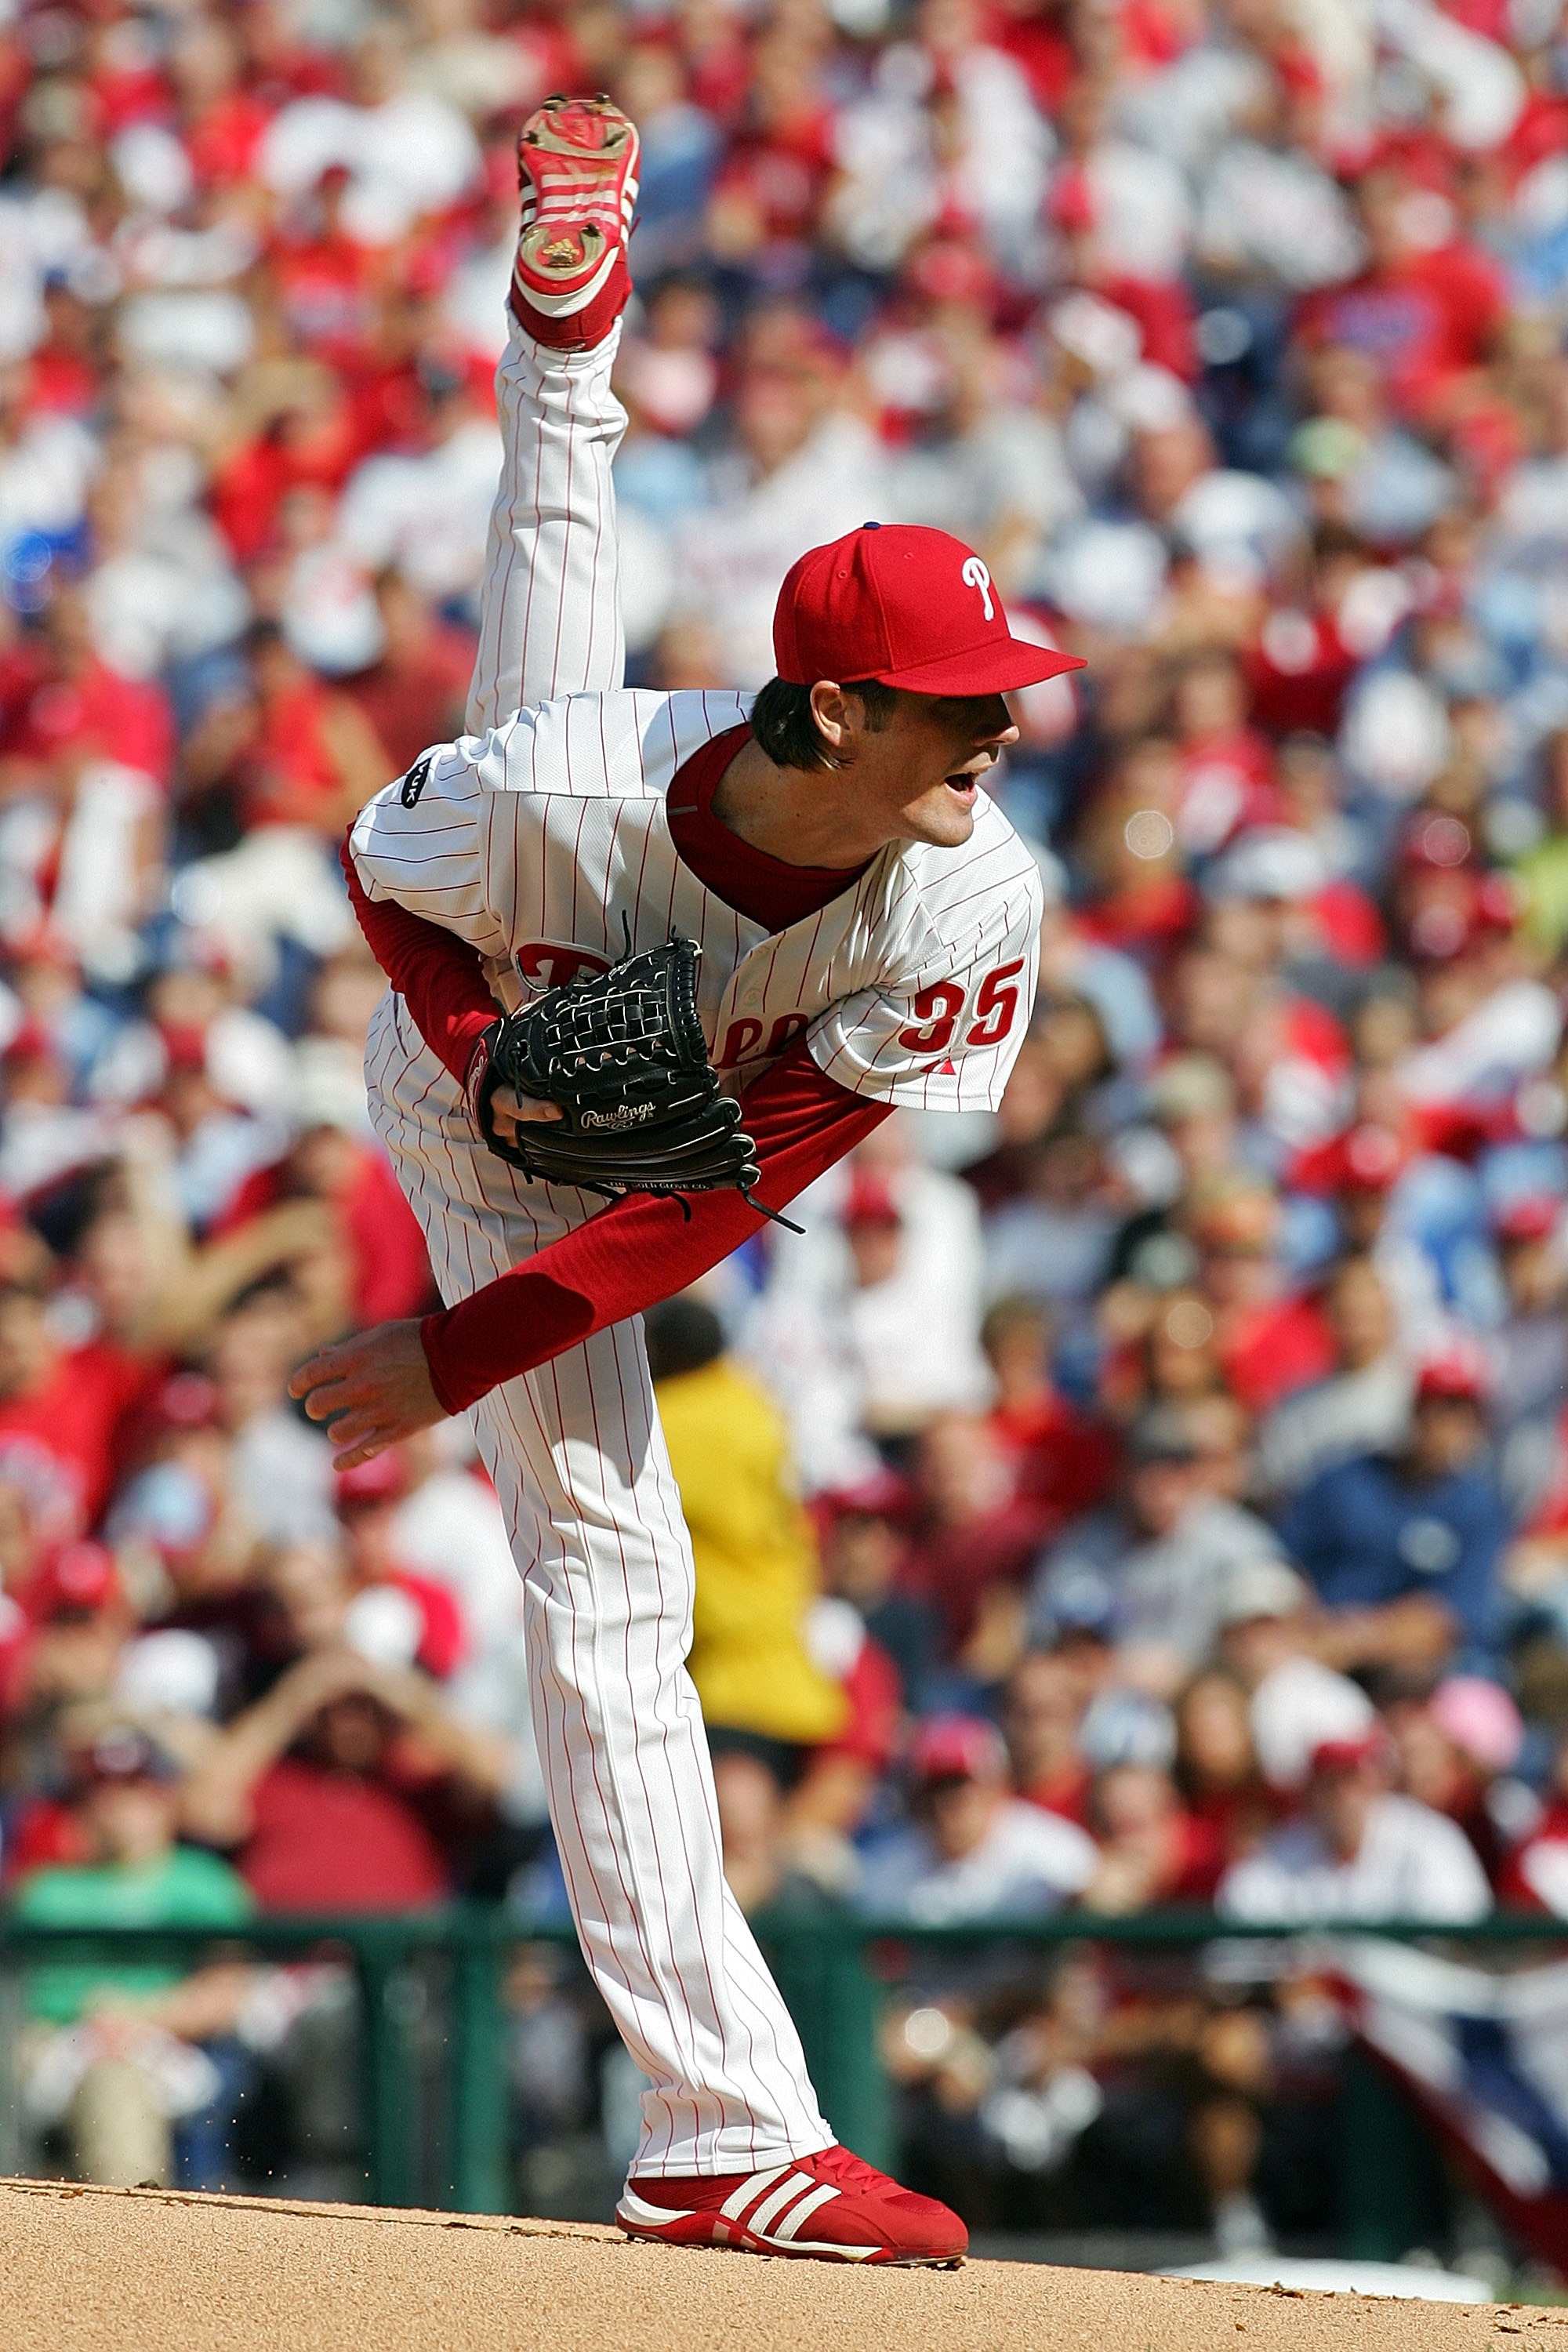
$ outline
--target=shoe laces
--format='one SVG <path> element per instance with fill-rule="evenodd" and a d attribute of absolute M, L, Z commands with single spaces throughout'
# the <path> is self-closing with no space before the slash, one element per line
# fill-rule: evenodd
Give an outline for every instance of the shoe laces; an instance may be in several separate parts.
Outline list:
<path fill-rule="evenodd" d="M 832 2181 L 843 2187 L 864 2190 L 869 2189 L 887 2190 L 898 2186 L 889 2178 L 870 2166 L 841 2144 L 836 2144 L 811 2158 L 812 2168 L 820 2179 Z"/>

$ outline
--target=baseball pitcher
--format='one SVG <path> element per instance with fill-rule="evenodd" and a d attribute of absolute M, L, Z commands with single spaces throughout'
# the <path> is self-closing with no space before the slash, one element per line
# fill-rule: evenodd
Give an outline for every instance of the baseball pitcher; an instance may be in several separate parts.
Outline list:
<path fill-rule="evenodd" d="M 692 1556 L 660 1433 L 637 1316 L 720 1261 L 900 1105 L 956 1109 L 998 1104 L 1032 1006 L 1041 898 L 1035 864 L 981 782 L 1015 732 L 1004 695 L 1079 665 L 1014 637 L 984 562 L 942 532 L 872 523 L 802 558 L 783 584 L 774 625 L 778 677 L 757 695 L 625 689 L 611 464 L 626 420 L 611 390 L 638 165 L 636 130 L 608 101 L 551 100 L 520 139 L 522 223 L 499 391 L 504 451 L 465 736 L 432 749 L 367 805 L 352 829 L 344 864 L 362 925 L 392 984 L 373 1024 L 366 1068 L 372 1115 L 425 1232 L 446 1309 L 326 1348 L 293 1381 L 348 1466 L 448 1414 L 470 1410 L 523 1577 L 532 1712 L 560 1856 L 587 1964 L 650 2089 L 618 2221 L 637 2237 L 855 2262 L 951 2264 L 967 2244 L 962 2221 L 835 2146 L 806 2074 L 798 2036 L 725 1881 L 706 1738 L 685 1663 L 692 1629 Z"/>

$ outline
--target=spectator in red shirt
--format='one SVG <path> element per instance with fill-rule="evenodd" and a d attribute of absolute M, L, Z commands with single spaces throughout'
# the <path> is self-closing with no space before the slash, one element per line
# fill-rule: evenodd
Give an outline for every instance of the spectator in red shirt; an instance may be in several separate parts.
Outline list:
<path fill-rule="evenodd" d="M 988 37 L 1018 63 L 1028 79 L 1034 100 L 1042 111 L 1055 115 L 1078 72 L 1078 60 L 1068 27 L 1067 12 L 1053 5 L 1038 6 L 1034 0 L 997 0 L 988 20 Z M 1132 13 L 1131 7 L 1123 12 L 1123 25 Z"/>
<path fill-rule="evenodd" d="M 268 551 L 275 537 L 279 507 L 289 489 L 304 483 L 338 490 L 363 451 L 352 404 L 341 380 L 329 368 L 300 362 L 289 370 L 281 389 L 258 420 L 247 419 L 246 432 L 223 453 L 216 468 L 209 499 L 214 519 L 240 562 L 251 563 Z"/>
<path fill-rule="evenodd" d="M 465 703 L 476 650 L 472 634 L 437 618 L 426 602 L 395 568 L 388 568 L 375 581 L 375 593 L 385 639 L 379 660 L 352 681 L 350 689 L 384 749 L 393 772 L 404 772 L 430 745 L 453 739 L 463 731 Z"/>
<path fill-rule="evenodd" d="M 268 825 L 289 825 L 314 831 L 335 844 L 353 817 L 392 772 L 392 764 L 364 714 L 349 696 L 328 686 L 292 651 L 276 622 L 255 622 L 247 638 L 252 693 L 243 700 L 212 711 L 186 751 L 186 778 L 201 791 L 221 793 L 235 803 L 235 814 L 247 832 Z"/>
<path fill-rule="evenodd" d="M 1115 1469 L 1116 1449 L 1110 1432 L 1062 1398 L 1050 1377 L 1047 1358 L 1049 1322 L 1037 1302 L 1020 1297 L 997 1300 L 982 1324 L 981 1342 L 997 1385 L 986 1425 L 1013 1465 L 1016 1494 L 1065 1518 L 1095 1507 L 1102 1498 Z"/>
<path fill-rule="evenodd" d="M 23 758 L 47 764 L 68 760 L 113 760 L 167 785 L 174 764 L 174 723 L 168 696 L 155 681 L 126 678 L 102 660 L 94 647 L 86 608 L 79 594 L 62 589 L 56 592 L 46 616 L 42 643 L 36 646 L 34 681 L 7 746 Z"/>
<path fill-rule="evenodd" d="M 63 1538 L 93 1527 L 113 1486 L 130 1419 L 158 1371 L 104 1340 L 68 1349 L 54 1336 L 43 1300 L 23 1286 L 0 1287 L 0 1467 L 35 1496 L 40 1523 Z"/>
<path fill-rule="evenodd" d="M 1190 854 L 1210 855 L 1248 825 L 1268 823 L 1279 812 L 1273 782 L 1273 756 L 1268 741 L 1248 724 L 1248 696 L 1244 671 L 1237 658 L 1224 649 L 1211 648 L 1190 657 L 1179 673 L 1173 696 L 1172 717 L 1178 754 L 1174 785 L 1174 820 L 1178 840 Z"/>
<path fill-rule="evenodd" d="M 1396 168 L 1368 173 L 1359 187 L 1361 224 L 1372 253 L 1370 266 L 1349 286 L 1329 289 L 1306 299 L 1300 315 L 1299 332 L 1306 342 L 1331 341 L 1367 352 L 1384 364 L 1394 397 L 1407 415 L 1429 417 L 1444 408 L 1464 374 L 1483 363 L 1507 313 L 1507 297 L 1501 272 L 1480 250 L 1453 235 L 1447 200 L 1416 185 Z"/>
<path fill-rule="evenodd" d="M 1271 1188 L 1240 1177 L 1213 1185 L 1194 1202 L 1188 1223 L 1199 1254 L 1204 1288 L 1213 1307 L 1221 1363 L 1234 1396 L 1254 1414 L 1267 1412 L 1288 1395 L 1332 1373 L 1338 1359 L 1332 1333 L 1319 1302 L 1295 1295 L 1288 1288 L 1279 1255 L 1279 1202 Z"/>
<path fill-rule="evenodd" d="M 731 148 L 712 197 L 709 234 L 714 246 L 734 260 L 751 260 L 768 253 L 783 260 L 792 248 L 804 249 L 834 164 L 833 118 L 821 91 L 819 60 L 814 46 L 783 26 L 766 32 L 752 49 L 745 125 Z"/>
<path fill-rule="evenodd" d="M 286 1672 L 267 1696 L 237 1717 L 217 1738 L 185 1786 L 184 1822 L 192 1836 L 236 1853 L 237 1865 L 264 1911 L 392 1910 L 436 1904 L 455 1891 L 464 1838 L 483 1828 L 506 1781 L 509 1759 L 503 1743 L 461 1727 L 443 1708 L 429 1682 L 416 1671 L 379 1666 L 342 1647 L 316 1650 Z"/>
<path fill-rule="evenodd" d="M 15 1597 L 23 1622 L 10 1641 L 10 1708 L 14 1727 L 25 1742 L 50 1741 L 62 1711 L 106 1698 L 122 1647 L 134 1621 L 114 1556 L 100 1543 L 77 1540 L 51 1549 Z"/>
<path fill-rule="evenodd" d="M 914 1713 L 921 1710 L 940 1635 L 940 1620 L 932 1603 L 910 1591 L 905 1571 L 909 1549 L 908 1520 L 913 1502 L 902 1480 L 882 1470 L 862 1487 L 822 1494 L 815 1501 L 821 1548 L 821 1579 L 826 1594 L 845 1600 L 853 1607 L 881 1652 L 892 1662 L 906 1704 Z"/>
<path fill-rule="evenodd" d="M 333 165 L 322 173 L 305 218 L 294 232 L 279 237 L 269 258 L 269 271 L 279 303 L 296 346 L 339 369 L 350 370 L 363 360 L 374 339 L 379 310 L 379 282 L 386 278 L 387 257 L 348 236 L 342 225 L 342 205 L 351 176 L 342 165 Z"/>
<path fill-rule="evenodd" d="M 1190 1815 L 1210 1830 L 1223 1866 L 1256 1846 L 1279 1817 L 1279 1801 L 1263 1778 L 1255 1745 L 1247 1692 L 1241 1683 L 1226 1671 L 1213 1668 L 1197 1674 L 1180 1695 L 1175 1706 L 1177 1742 L 1175 1777 Z"/>
<path fill-rule="evenodd" d="M 97 1542 L 72 1542 L 48 1552 L 0 1619 L 0 1698 L 13 1781 L 22 1799 L 7 1821 L 4 1861 L 7 1883 L 43 1864 L 83 1862 L 88 1856 L 73 1800 L 85 1751 L 100 1731 L 120 1660 L 134 1621 L 113 1555 Z"/>
<path fill-rule="evenodd" d="M 1127 1761 L 1110 1768 L 1098 1779 L 1090 1805 L 1089 1827 L 1102 1846 L 1099 1866 L 1082 1898 L 1087 1909 L 1120 1915 L 1159 1903 L 1209 1903 L 1227 1862 L 1224 1845 L 1215 1826 L 1189 1813 L 1169 1772 L 1152 1765 Z"/>
<path fill-rule="evenodd" d="M 467 1645 L 466 1629 L 458 1602 L 447 1584 L 410 1570 L 400 1562 L 395 1548 L 395 1525 L 398 1506 L 412 1488 L 408 1467 L 402 1452 L 394 1449 L 336 1477 L 336 1505 L 343 1529 L 349 1580 L 361 1594 L 385 1589 L 405 1597 L 417 1613 L 418 1640 L 413 1662 L 437 1680 L 446 1680 L 462 1661 Z"/>
<path fill-rule="evenodd" d="M 379 1146 L 355 1133 L 352 1109 L 337 1098 L 337 1088 L 324 1080 L 300 1097 L 303 1131 L 286 1156 L 246 1179 L 216 1224 L 219 1234 L 237 1234 L 247 1222 L 290 1202 L 311 1201 L 327 1204 L 335 1212 L 349 1296 L 346 1303 L 360 1322 L 408 1315 L 425 1307 L 433 1290 L 423 1236 Z"/>
<path fill-rule="evenodd" d="M 102 362 L 98 313 L 67 283 L 54 281 L 45 286 L 42 298 L 48 331 L 27 359 L 25 403 L 27 411 L 83 416 L 96 407 L 100 395 L 100 371 Z"/>
<path fill-rule="evenodd" d="M 1186 854 L 1175 830 L 1180 770 L 1174 743 L 1162 733 L 1144 736 L 1121 754 L 1087 809 L 1076 847 L 1094 887 L 1080 919 L 1092 938 L 1152 961 L 1164 957 L 1190 930 L 1198 902 L 1186 871 Z"/>
<path fill-rule="evenodd" d="M 1056 1651 L 1037 1648 L 1026 1652 L 1009 1676 L 1003 1698 L 1002 1719 L 1016 1794 L 1027 1801 L 1087 1828 L 1093 1778 L 1079 1747 L 1079 1735 L 1086 1706 L 1085 1681 L 1069 1659 Z"/>
<path fill-rule="evenodd" d="M 274 110 L 260 93 L 245 86 L 245 55 L 233 29 L 220 16 L 201 15 L 184 21 L 168 54 L 168 71 L 177 96 L 180 136 L 199 184 L 228 186 L 251 175 L 259 144 Z"/>
<path fill-rule="evenodd" d="M 1008 1456 L 984 1418 L 956 1412 L 934 1418 L 920 1440 L 915 1475 L 917 1512 L 905 1574 L 906 1589 L 934 1604 L 944 1622 L 946 1652 L 983 1681 L 995 1680 L 1012 1661 L 1022 1615 L 1022 1589 L 1050 1515 L 1016 1493 Z"/>

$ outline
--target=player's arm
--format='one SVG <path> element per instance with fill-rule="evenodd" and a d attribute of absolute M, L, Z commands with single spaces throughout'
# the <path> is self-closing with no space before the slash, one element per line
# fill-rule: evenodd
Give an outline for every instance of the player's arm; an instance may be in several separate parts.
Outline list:
<path fill-rule="evenodd" d="M 460 1412 L 488 1391 L 688 1286 L 761 1229 L 766 1220 L 736 1191 L 690 1195 L 689 1223 L 679 1202 L 667 1196 L 632 1195 L 618 1201 L 451 1308 L 416 1321 L 384 1326 L 326 1349 L 300 1368 L 289 1385 L 314 1420 L 331 1423 L 340 1466 L 351 1466 L 447 1413 Z M 768 1209 L 782 1209 L 879 1125 L 891 1106 L 852 1095 L 822 1074 L 803 1042 L 745 1092 L 745 1115 L 763 1173 L 754 1194 Z"/>
<path fill-rule="evenodd" d="M 394 899 L 372 900 L 363 887 L 353 860 L 351 834 L 341 852 L 350 898 L 365 940 L 394 992 L 402 996 L 425 1044 L 462 1086 L 479 1040 L 496 1019 L 499 1009 L 478 950 L 440 925 L 411 912 Z M 557 1120 L 561 1113 L 552 1103 L 522 1103 L 508 1090 L 498 1089 L 490 1100 L 490 1114 L 503 1140 L 513 1139 L 517 1121 Z"/>
<path fill-rule="evenodd" d="M 594 1335 L 687 1286 L 747 1240 L 764 1222 L 736 1192 L 692 1195 L 686 1203 L 640 1194 L 620 1201 L 455 1307 L 418 1323 L 395 1324 L 337 1344 L 300 1367 L 290 1385 L 315 1420 L 331 1423 L 342 1465 L 350 1466 Z M 934 982 L 918 969 L 835 1006 L 803 1042 L 745 1093 L 745 1116 L 763 1172 L 755 1195 L 769 1210 L 783 1208 L 900 1106 L 959 1108 L 998 1103 L 1033 1004 L 1041 891 L 1033 862 L 1014 857 L 988 893 L 985 924 Z"/>
<path fill-rule="evenodd" d="M 735 1192 L 690 1195 L 689 1220 L 670 1199 L 637 1194 L 617 1202 L 457 1307 L 426 1318 L 419 1338 L 432 1389 L 443 1410 L 456 1413 L 494 1387 L 688 1286 L 742 1244 L 764 1221 Z M 373 953 L 432 1052 L 461 1083 L 476 1044 L 495 1018 L 496 1007 L 477 950 L 453 934 L 392 901 L 369 898 L 346 842 L 342 860 L 352 902 Z M 747 1091 L 746 1114 L 763 1171 L 758 1195 L 770 1208 L 782 1208 L 882 1121 L 887 1107 L 858 1098 L 822 1075 L 803 1046 Z"/>
<path fill-rule="evenodd" d="M 509 731 L 434 747 L 365 803 L 349 828 L 343 864 L 363 924 L 365 908 L 398 908 L 450 933 L 483 957 L 504 958 L 510 949 L 507 925 L 500 911 L 515 876 L 514 798 L 503 789 L 515 763 L 510 755 L 513 736 L 526 748 L 531 738 L 521 713 Z"/>
<path fill-rule="evenodd" d="M 351 903 L 367 944 L 393 990 L 403 998 L 424 1042 L 461 1084 L 475 1043 L 498 1014 L 479 951 L 442 926 L 413 913 L 393 899 L 372 899 L 363 887 L 353 859 L 351 836 L 344 839 L 341 856 Z"/>

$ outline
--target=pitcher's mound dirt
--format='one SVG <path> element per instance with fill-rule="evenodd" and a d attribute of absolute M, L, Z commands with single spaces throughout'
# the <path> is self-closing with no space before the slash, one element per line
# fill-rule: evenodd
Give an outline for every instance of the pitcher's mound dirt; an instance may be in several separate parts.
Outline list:
<path fill-rule="evenodd" d="M 6 2352 L 1568 2352 L 1568 2313 L 1326 2296 L 985 2262 L 952 2273 L 865 2272 L 811 2263 L 631 2245 L 608 2230 L 216 2197 L 0 2182 L 0 2344 Z"/>

